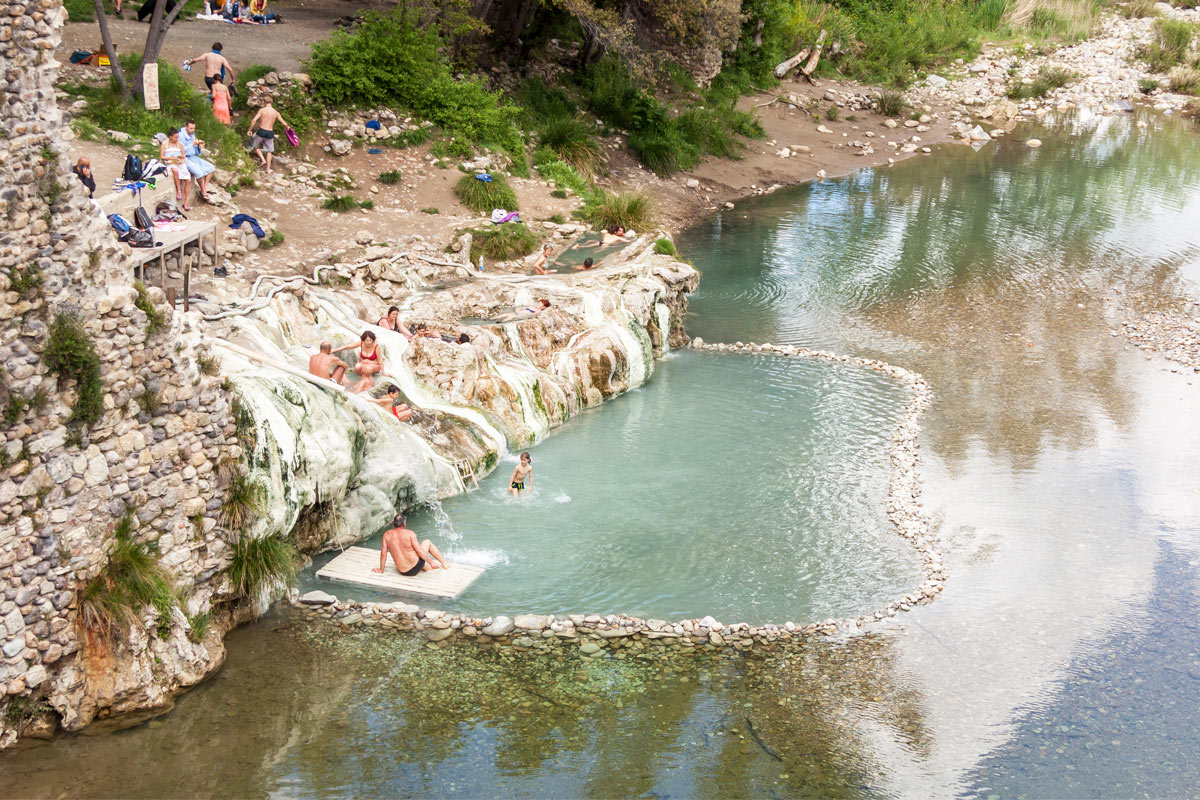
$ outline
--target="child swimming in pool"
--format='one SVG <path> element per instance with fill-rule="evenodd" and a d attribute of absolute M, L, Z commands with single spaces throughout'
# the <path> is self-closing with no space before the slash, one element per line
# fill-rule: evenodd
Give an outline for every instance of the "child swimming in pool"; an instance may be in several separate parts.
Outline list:
<path fill-rule="evenodd" d="M 520 497 L 522 493 L 532 491 L 532 474 L 531 457 L 528 452 L 522 452 L 520 456 L 520 463 L 515 467 L 510 480 L 509 494 L 515 497 Z"/>

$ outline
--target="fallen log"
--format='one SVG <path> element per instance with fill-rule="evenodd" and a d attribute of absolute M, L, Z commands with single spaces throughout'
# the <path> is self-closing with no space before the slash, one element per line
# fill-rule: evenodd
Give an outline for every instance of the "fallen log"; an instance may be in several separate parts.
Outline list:
<path fill-rule="evenodd" d="M 827 31 L 822 29 L 808 61 L 800 72 L 801 75 L 812 84 L 816 85 L 817 82 L 812 77 L 817 66 L 823 45 L 827 35 Z"/>
<path fill-rule="evenodd" d="M 777 65 L 774 69 L 774 74 L 776 78 L 781 79 L 798 66 L 810 53 L 810 48 L 805 48 L 798 53 Z"/>

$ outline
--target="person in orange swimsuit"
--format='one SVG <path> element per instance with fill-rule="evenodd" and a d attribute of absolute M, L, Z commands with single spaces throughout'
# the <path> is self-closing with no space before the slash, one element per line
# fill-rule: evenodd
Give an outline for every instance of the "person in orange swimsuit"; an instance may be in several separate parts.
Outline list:
<path fill-rule="evenodd" d="M 213 114 L 216 119 L 226 125 L 231 125 L 230 98 L 228 88 L 224 86 L 223 79 L 219 74 L 213 77 L 213 84 L 211 88 L 213 100 Z"/>
<path fill-rule="evenodd" d="M 360 392 L 370 388 L 373 384 L 372 376 L 383 373 L 383 364 L 382 355 L 378 348 L 376 341 L 376 335 L 370 331 L 364 331 L 360 337 L 358 359 L 353 369 L 360 377 L 360 381 L 351 391 Z M 357 346 L 352 343 L 333 350 L 334 354 L 342 351 L 351 349 Z"/>

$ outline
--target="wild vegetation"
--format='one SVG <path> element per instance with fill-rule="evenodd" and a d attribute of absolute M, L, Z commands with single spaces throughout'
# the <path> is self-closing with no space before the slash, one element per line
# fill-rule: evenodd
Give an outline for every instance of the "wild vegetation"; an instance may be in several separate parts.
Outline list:
<path fill-rule="evenodd" d="M 1195 32 L 1193 25 L 1183 20 L 1159 18 L 1154 23 L 1154 38 L 1149 44 L 1139 47 L 1136 55 L 1148 64 L 1151 71 L 1164 73 L 1184 62 Z"/>
<path fill-rule="evenodd" d="M 540 243 L 540 236 L 523 223 L 510 223 L 483 229 L 473 229 L 469 231 L 472 235 L 472 242 L 470 254 L 473 262 L 477 262 L 480 254 L 490 260 L 509 260 L 529 255 Z"/>
<path fill-rule="evenodd" d="M 128 509 L 116 523 L 107 563 L 102 571 L 82 587 L 79 598 L 80 622 L 86 630 L 111 641 L 119 633 L 127 631 L 147 606 L 153 606 L 158 616 L 158 631 L 165 639 L 176 598 L 168 575 L 146 543 L 136 541 L 133 535 L 133 513 Z"/>
<path fill-rule="evenodd" d="M 60 312 L 52 323 L 43 359 L 48 367 L 60 377 L 75 380 L 77 394 L 70 421 L 89 426 L 99 419 L 103 410 L 103 386 L 100 376 L 100 360 L 93 343 L 77 317 Z"/>
<path fill-rule="evenodd" d="M 492 179 L 488 181 L 479 179 L 475 173 L 463 175 L 454 185 L 454 193 L 465 206 L 479 213 L 490 213 L 493 209 L 500 208 L 510 211 L 518 210 L 518 199 L 502 173 L 496 171 L 488 174 Z"/>
<path fill-rule="evenodd" d="M 243 532 L 233 545 L 233 553 L 227 573 L 233 593 L 238 597 L 255 598 L 266 588 L 289 583 L 296 575 L 297 551 L 291 544 L 276 536 L 255 538 Z"/>

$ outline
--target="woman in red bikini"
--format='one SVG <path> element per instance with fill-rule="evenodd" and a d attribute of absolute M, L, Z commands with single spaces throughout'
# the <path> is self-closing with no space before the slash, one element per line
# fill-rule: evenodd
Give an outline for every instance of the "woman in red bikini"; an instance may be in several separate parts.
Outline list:
<path fill-rule="evenodd" d="M 351 391 L 360 392 L 370 388 L 373 384 L 372 376 L 383 372 L 383 359 L 376 342 L 376 335 L 370 331 L 364 331 L 360 338 L 358 360 L 353 369 L 360 377 L 360 381 Z M 336 353 L 354 348 L 355 344 L 349 344 L 336 349 L 331 352 Z"/>

